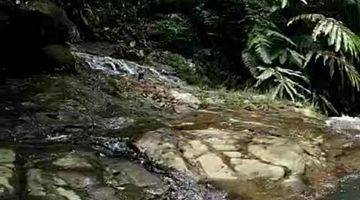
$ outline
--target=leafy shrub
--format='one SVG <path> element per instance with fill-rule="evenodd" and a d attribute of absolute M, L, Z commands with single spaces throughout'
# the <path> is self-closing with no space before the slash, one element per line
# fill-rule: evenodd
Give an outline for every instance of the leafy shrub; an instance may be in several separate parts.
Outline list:
<path fill-rule="evenodd" d="M 167 64 L 175 69 L 182 79 L 183 79 L 190 84 L 195 85 L 205 85 L 209 84 L 209 81 L 205 75 L 197 68 L 195 64 L 189 62 L 183 57 L 179 55 L 173 54 L 167 59 Z"/>
<path fill-rule="evenodd" d="M 189 42 L 192 41 L 193 37 L 190 24 L 189 22 L 183 19 L 167 19 L 163 20 L 157 21 L 156 25 L 156 29 L 164 34 L 165 40 L 167 43 L 171 43 L 175 41 Z"/>

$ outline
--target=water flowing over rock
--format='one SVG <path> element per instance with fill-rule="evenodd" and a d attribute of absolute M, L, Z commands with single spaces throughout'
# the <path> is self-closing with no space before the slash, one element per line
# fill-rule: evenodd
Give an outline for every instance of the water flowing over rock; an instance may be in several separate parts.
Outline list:
<path fill-rule="evenodd" d="M 297 124 L 288 124 L 292 119 L 288 113 L 267 115 L 263 113 L 249 115 L 246 111 L 236 112 L 232 111 L 225 113 L 206 111 L 200 111 L 195 114 L 172 123 L 172 130 L 161 129 L 146 133 L 133 144 L 151 159 L 169 167 L 182 171 L 200 180 L 223 186 L 236 194 L 248 194 L 255 199 L 269 199 L 269 195 L 274 195 L 273 190 L 278 190 L 279 199 L 300 199 L 307 198 L 312 199 L 311 188 L 305 180 L 309 178 L 314 184 L 318 184 L 316 177 L 324 170 L 333 170 L 333 161 L 327 161 L 327 151 L 330 155 L 332 150 L 327 150 L 324 146 L 324 135 L 320 134 L 318 128 L 308 130 L 309 126 L 304 124 L 314 124 L 313 120 L 303 120 L 301 126 Z M 300 135 L 294 136 L 291 131 L 295 131 Z"/>
<path fill-rule="evenodd" d="M 171 75 L 166 70 L 162 69 L 158 71 L 158 70 L 152 67 L 138 64 L 134 62 L 122 59 L 116 59 L 111 57 L 105 56 L 100 56 L 77 52 L 73 52 L 74 55 L 85 61 L 90 69 L 97 70 L 101 71 L 107 74 L 113 75 L 126 76 L 132 76 L 138 78 L 139 80 L 148 78 L 153 80 L 157 82 L 168 84 L 174 86 L 178 86 L 184 84 L 178 77 Z"/>
<path fill-rule="evenodd" d="M 332 117 L 327 120 L 326 119 L 326 124 L 329 129 L 339 134 L 345 135 L 348 137 L 358 140 L 360 139 L 360 118 L 356 117 L 343 116 L 341 117 Z"/>
<path fill-rule="evenodd" d="M 329 184 L 334 188 L 339 177 L 360 167 L 360 157 L 357 143 L 335 134 L 328 134 L 324 131 L 323 121 L 291 107 L 287 108 L 250 109 L 238 108 L 226 109 L 215 105 L 199 110 L 204 106 L 192 87 L 180 87 L 183 82 L 178 80 L 175 74 L 168 73 L 157 67 L 138 64 L 125 60 L 76 52 L 72 52 L 85 65 L 78 69 L 78 74 L 42 75 L 25 81 L 21 80 L 5 83 L 7 87 L 0 87 L 0 93 L 4 99 L 0 101 L 0 136 L 6 138 L 5 146 L 0 153 L 0 196 L 28 198 L 88 200 L 107 199 L 112 200 L 127 199 L 214 200 L 248 198 L 256 200 L 277 199 L 317 199 L 328 193 Z M 339 126 L 340 131 L 345 129 L 336 122 L 331 122 L 333 127 Z M 19 94 L 23 95 L 20 101 L 13 101 Z M 356 127 L 356 122 L 351 123 L 351 127 Z"/>
<path fill-rule="evenodd" d="M 75 53 L 75 55 L 85 60 L 85 61 L 91 69 L 103 71 L 106 73 L 114 75 L 138 75 L 139 65 L 135 63 L 123 60 L 120 60 L 109 57 L 104 57 L 92 55 L 84 53 Z"/>

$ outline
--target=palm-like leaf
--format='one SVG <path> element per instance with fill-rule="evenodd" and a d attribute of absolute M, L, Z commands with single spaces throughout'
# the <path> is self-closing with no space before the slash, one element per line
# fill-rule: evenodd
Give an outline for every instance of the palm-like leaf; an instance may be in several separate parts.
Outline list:
<path fill-rule="evenodd" d="M 328 18 L 323 15 L 319 14 L 306 14 L 295 17 L 289 21 L 288 26 L 299 20 L 306 20 L 316 22 L 315 28 L 313 30 L 312 37 L 314 41 L 318 40 L 319 36 L 327 37 L 328 41 L 328 45 L 335 47 L 335 52 L 341 51 L 347 53 L 356 58 L 358 58 L 360 51 L 360 37 L 358 36 L 343 24 L 342 22 L 332 18 Z"/>
<path fill-rule="evenodd" d="M 305 68 L 313 58 L 315 62 L 321 60 L 322 60 L 322 64 L 329 67 L 330 76 L 333 77 L 335 73 L 336 70 L 340 72 L 341 80 L 343 84 L 341 85 L 344 85 L 345 80 L 349 80 L 350 84 L 359 91 L 360 89 L 360 75 L 354 65 L 353 65 L 351 61 L 350 63 L 344 55 L 339 55 L 333 52 L 327 51 L 317 51 L 315 52 L 311 51 L 306 55 L 305 64 Z M 347 79 L 344 78 L 345 74 L 347 78 Z"/>
<path fill-rule="evenodd" d="M 307 77 L 303 76 L 301 72 L 293 70 L 280 67 L 270 68 L 262 67 L 258 67 L 258 70 L 262 72 L 259 76 L 255 77 L 258 79 L 256 86 L 257 87 L 266 81 L 274 82 L 276 84 L 275 89 L 273 93 L 273 98 L 279 97 L 283 98 L 286 93 L 293 102 L 298 98 L 305 99 L 304 93 L 310 94 L 310 91 L 300 84 L 297 79 L 301 79 L 306 82 L 308 82 Z"/>

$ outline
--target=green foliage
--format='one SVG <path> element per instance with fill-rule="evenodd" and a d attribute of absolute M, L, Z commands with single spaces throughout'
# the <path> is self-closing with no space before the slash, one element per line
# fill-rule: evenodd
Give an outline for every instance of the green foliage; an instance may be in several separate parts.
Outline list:
<path fill-rule="evenodd" d="M 352 14 L 360 10 L 360 1 L 355 0 L 351 1 L 329 0 L 319 1 L 285 0 L 271 0 L 251 1 L 243 0 L 249 15 L 244 19 L 248 20 L 246 47 L 242 54 L 242 61 L 256 81 L 255 87 L 273 91 L 272 97 L 288 98 L 294 101 L 298 100 L 309 101 L 320 108 L 326 113 L 338 113 L 337 109 L 329 99 L 334 92 L 348 91 L 350 87 L 360 91 L 360 76 L 357 66 L 360 62 L 360 36 L 349 27 L 357 28 L 350 19 L 360 19 L 360 12 L 351 18 L 344 14 L 346 17 L 338 19 L 344 10 L 352 10 Z M 320 79 L 316 73 L 320 65 L 329 75 L 329 79 Z M 292 18 L 279 12 L 283 9 L 288 9 L 300 13 L 299 15 Z M 302 14 L 307 12 L 308 5 L 313 8 L 318 8 L 321 13 L 311 14 Z M 342 21 L 346 19 L 350 27 Z M 327 8 L 331 17 L 327 17 Z M 286 27 L 291 28 L 290 34 Z"/>
<path fill-rule="evenodd" d="M 349 81 L 351 85 L 359 91 L 360 89 L 360 76 L 357 70 L 353 64 L 347 60 L 347 58 L 343 55 L 337 55 L 336 53 L 328 51 L 319 51 L 313 52 L 311 51 L 307 54 L 306 59 L 306 63 L 309 63 L 312 59 L 315 62 L 320 60 L 323 65 L 323 66 L 328 67 L 330 77 L 333 78 L 335 73 L 338 72 L 340 75 L 341 80 L 341 84 L 342 88 L 345 84 L 345 81 Z"/>
<path fill-rule="evenodd" d="M 157 22 L 156 25 L 156 29 L 164 34 L 165 39 L 167 43 L 172 43 L 170 42 L 178 41 L 187 42 L 192 41 L 193 36 L 190 25 L 186 20 L 182 19 L 165 19 L 167 20 L 162 20 Z"/>
<path fill-rule="evenodd" d="M 289 69 L 279 67 L 271 68 L 257 67 L 262 72 L 257 78 L 257 82 L 255 86 L 258 86 L 266 81 L 271 81 L 274 85 L 275 88 L 272 96 L 273 98 L 278 97 L 282 98 L 286 95 L 294 102 L 296 98 L 300 98 L 304 100 L 306 99 L 303 93 L 311 94 L 311 92 L 302 85 L 300 80 L 305 81 L 303 82 L 308 82 L 307 78 L 299 71 L 296 71 Z"/>
<path fill-rule="evenodd" d="M 291 19 L 288 25 L 290 25 L 296 21 L 301 20 L 308 20 L 312 22 L 316 22 L 316 26 L 313 30 L 312 36 L 314 41 L 318 41 L 319 36 L 327 37 L 329 47 L 330 46 L 335 46 L 335 52 L 341 51 L 349 54 L 354 57 L 358 58 L 360 50 L 360 37 L 353 32 L 342 23 L 342 22 L 332 18 L 328 18 L 323 15 L 319 14 L 304 14 Z"/>
<path fill-rule="evenodd" d="M 255 87 L 263 86 L 267 90 L 274 88 L 272 98 L 281 97 L 279 98 L 288 97 L 293 101 L 297 99 L 306 99 L 304 93 L 310 93 L 310 91 L 303 85 L 309 82 L 308 81 L 301 71 L 298 71 L 303 65 L 305 57 L 295 50 L 296 44 L 288 37 L 281 33 L 275 24 L 270 22 L 264 23 L 261 22 L 254 25 L 248 36 L 247 48 L 243 53 L 243 59 L 244 63 L 250 71 L 250 72 L 257 81 Z"/>
<path fill-rule="evenodd" d="M 199 71 L 195 64 L 188 62 L 185 58 L 181 56 L 176 54 L 171 54 L 167 60 L 167 64 L 175 69 L 178 74 L 179 74 L 181 78 L 190 84 L 195 85 L 205 85 L 209 84 L 209 80 Z"/>

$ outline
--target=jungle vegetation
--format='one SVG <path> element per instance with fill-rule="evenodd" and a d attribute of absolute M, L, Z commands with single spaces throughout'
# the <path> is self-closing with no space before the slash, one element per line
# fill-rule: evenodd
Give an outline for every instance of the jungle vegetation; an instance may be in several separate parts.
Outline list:
<path fill-rule="evenodd" d="M 360 1 L 354 0 L 328 0 L 318 1 L 296 0 L 269 0 L 253 1 L 249 0 L 244 2 L 247 13 L 245 18 L 248 22 L 246 38 L 246 47 L 242 52 L 244 64 L 251 73 L 253 78 L 257 80 L 255 86 L 272 90 L 274 97 L 288 98 L 292 100 L 301 99 L 311 102 L 319 107 L 326 113 L 332 112 L 338 114 L 341 109 L 341 97 L 345 97 L 349 103 L 355 99 L 358 94 L 360 87 L 359 63 L 360 43 L 359 31 Z"/>
<path fill-rule="evenodd" d="M 222 80 L 220 84 L 231 80 L 230 87 L 251 88 L 271 94 L 272 98 L 279 98 L 310 103 L 326 114 L 336 114 L 358 112 L 360 107 L 356 103 L 360 96 L 360 76 L 359 72 L 360 54 L 360 0 L 354 0 L 206 0 L 182 1 L 170 0 L 154 1 L 165 7 L 167 12 L 174 12 L 170 9 L 175 7 L 188 17 L 187 23 L 172 23 L 164 20 L 161 25 L 166 28 L 168 40 L 173 42 L 177 39 L 183 43 L 193 40 L 199 40 L 202 45 L 211 48 L 216 55 L 209 71 L 215 71 L 215 75 L 207 74 L 212 82 L 221 74 L 226 74 L 226 78 Z M 187 37 L 190 28 L 197 34 Z"/>
<path fill-rule="evenodd" d="M 360 0 L 139 0 L 135 1 L 123 0 L 53 0 L 57 5 L 65 10 L 68 16 L 80 31 L 82 41 L 106 40 L 120 45 L 119 57 L 127 58 L 127 44 L 142 51 L 147 56 L 155 50 L 169 50 L 195 62 L 200 66 L 196 71 L 207 78 L 186 77 L 192 84 L 198 80 L 212 87 L 222 86 L 232 89 L 252 88 L 261 92 L 271 93 L 271 97 L 311 103 L 327 114 L 339 114 L 344 113 L 355 114 L 360 112 L 360 104 L 356 104 L 360 97 L 360 76 L 359 72 L 360 56 Z M 168 64 L 179 70 L 181 74 L 196 74 L 191 70 L 187 69 L 184 61 L 173 56 L 168 59 Z M 30 1 L 20 0 L 25 4 Z M 135 56 L 135 60 L 143 58 Z"/>

